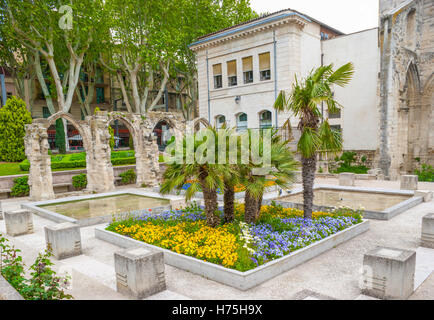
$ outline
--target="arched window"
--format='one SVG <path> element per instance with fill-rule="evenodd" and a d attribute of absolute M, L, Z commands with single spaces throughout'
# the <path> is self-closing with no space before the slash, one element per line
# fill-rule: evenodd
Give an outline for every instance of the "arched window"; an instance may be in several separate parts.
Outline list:
<path fill-rule="evenodd" d="M 272 114 L 270 111 L 266 110 L 262 112 L 259 115 L 260 128 L 262 129 L 267 128 L 271 128 L 272 126 Z"/>
<path fill-rule="evenodd" d="M 245 113 L 240 113 L 239 115 L 238 113 L 236 120 L 237 118 L 237 131 L 242 131 L 246 130 L 248 126 L 247 123 L 247 114 Z"/>
<path fill-rule="evenodd" d="M 218 129 L 222 128 L 223 124 L 224 125 L 226 121 L 226 119 L 224 115 L 220 115 L 216 117 L 216 128 Z"/>

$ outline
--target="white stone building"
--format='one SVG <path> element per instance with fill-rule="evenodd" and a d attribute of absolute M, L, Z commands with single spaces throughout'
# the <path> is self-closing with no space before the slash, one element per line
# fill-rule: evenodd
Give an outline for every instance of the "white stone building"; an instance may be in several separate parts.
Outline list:
<path fill-rule="evenodd" d="M 350 85 L 343 89 L 336 88 L 335 97 L 345 107 L 340 114 L 328 115 L 325 105 L 323 109 L 325 116 L 329 116 L 331 124 L 342 131 L 345 150 L 353 150 L 369 153 L 372 159 L 378 144 L 377 81 L 379 66 L 379 51 L 377 43 L 378 28 L 347 35 L 308 16 L 293 10 L 284 10 L 201 37 L 189 47 L 197 53 L 199 92 L 199 115 L 217 126 L 225 121 L 230 127 L 245 128 L 260 128 L 273 125 L 281 128 L 289 117 L 292 127 L 296 127 L 299 121 L 289 114 L 277 113 L 272 106 L 280 90 L 290 91 L 295 76 L 304 77 L 313 69 L 323 64 L 333 64 L 337 67 L 349 62 L 354 62 L 356 74 Z"/>

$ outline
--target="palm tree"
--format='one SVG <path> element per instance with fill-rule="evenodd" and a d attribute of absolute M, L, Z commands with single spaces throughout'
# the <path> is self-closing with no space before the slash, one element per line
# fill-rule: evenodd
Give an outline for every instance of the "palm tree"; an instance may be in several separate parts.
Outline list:
<path fill-rule="evenodd" d="M 245 221 L 248 223 L 254 223 L 259 216 L 262 205 L 263 197 L 267 182 L 273 182 L 277 185 L 283 188 L 288 188 L 294 179 L 294 173 L 297 168 L 298 164 L 294 159 L 293 154 L 289 146 L 289 141 L 284 141 L 277 135 L 277 131 L 273 129 L 271 136 L 270 156 L 271 160 L 271 166 L 267 168 L 256 165 L 251 162 L 246 165 L 238 165 L 238 172 L 240 172 L 242 184 L 246 187 L 245 196 Z M 262 154 L 263 138 L 261 133 L 260 154 Z M 261 175 L 255 174 L 255 169 L 262 169 Z M 247 134 L 251 135 L 251 129 Z"/>
<path fill-rule="evenodd" d="M 300 119 L 298 126 L 301 136 L 297 146 L 297 151 L 300 152 L 302 161 L 302 171 L 304 207 L 304 217 L 312 219 L 313 191 L 313 186 L 316 168 L 316 153 L 325 151 L 334 152 L 341 150 L 342 146 L 342 140 L 339 132 L 331 129 L 327 119 L 324 119 L 323 115 L 318 107 L 319 103 L 326 103 L 329 113 L 336 113 L 343 107 L 334 99 L 331 86 L 336 85 L 343 87 L 348 84 L 354 73 L 354 67 L 352 62 L 344 65 L 335 71 L 333 69 L 333 65 L 322 66 L 311 72 L 303 81 L 299 82 L 296 77 L 293 85 L 292 92 L 287 96 L 284 91 L 281 91 L 273 107 L 279 111 L 287 110 L 291 112 Z"/>
<path fill-rule="evenodd" d="M 207 224 L 212 227 L 219 225 L 221 220 L 217 212 L 218 208 L 217 195 L 217 189 L 224 190 L 223 178 L 225 174 L 230 174 L 231 168 L 221 164 L 208 161 L 196 161 L 199 159 L 194 159 L 193 163 L 186 163 L 187 155 L 187 140 L 184 136 L 182 143 L 182 153 L 183 161 L 179 161 L 169 164 L 163 176 L 163 182 L 160 191 L 163 194 L 167 194 L 175 189 L 181 189 L 185 183 L 190 182 L 190 186 L 186 191 L 186 199 L 190 200 L 197 191 L 202 191 L 204 196 L 206 218 Z M 201 136 L 201 132 L 198 132 L 193 135 L 194 141 L 194 146 L 193 151 L 195 155 L 200 154 L 204 147 L 209 141 Z M 214 152 L 214 156 L 218 154 L 218 139 L 215 139 L 215 150 L 209 149 L 207 151 Z M 210 131 L 217 137 L 215 129 L 207 128 Z"/>

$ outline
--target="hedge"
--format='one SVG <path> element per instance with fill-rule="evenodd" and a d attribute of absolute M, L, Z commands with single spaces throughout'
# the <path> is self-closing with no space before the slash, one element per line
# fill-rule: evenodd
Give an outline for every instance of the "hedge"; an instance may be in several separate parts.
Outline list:
<path fill-rule="evenodd" d="M 80 168 L 86 167 L 86 160 L 77 160 L 73 161 L 65 161 L 51 162 L 51 168 L 54 169 Z M 135 164 L 136 162 L 136 158 L 134 157 L 129 157 L 125 158 L 117 158 L 111 159 L 112 166 L 113 165 L 124 165 Z M 29 171 L 30 165 L 29 161 L 27 159 L 22 162 L 21 162 L 19 166 L 22 171 Z"/>

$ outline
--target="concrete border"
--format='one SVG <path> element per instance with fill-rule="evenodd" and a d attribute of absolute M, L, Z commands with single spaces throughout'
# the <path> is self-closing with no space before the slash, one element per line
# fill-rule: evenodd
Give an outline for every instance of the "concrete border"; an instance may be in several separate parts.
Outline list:
<path fill-rule="evenodd" d="M 123 213 L 83 219 L 75 219 L 40 207 L 41 205 L 58 204 L 66 202 L 92 199 L 110 196 L 126 194 L 130 194 L 150 197 L 169 200 L 179 200 L 184 199 L 183 197 L 170 195 L 163 196 L 157 193 L 138 189 L 124 189 L 117 191 L 79 196 L 73 196 L 64 198 L 40 201 L 21 204 L 21 208 L 30 210 L 33 213 L 49 220 L 59 223 L 69 222 L 77 224 L 82 227 L 105 223 L 109 222 L 114 218 L 112 217 L 119 218 L 127 213 Z M 159 213 L 171 209 L 170 204 L 163 206 L 151 208 L 154 213 Z M 149 209 L 147 208 L 139 208 L 142 209 Z"/>
<path fill-rule="evenodd" d="M 330 249 L 355 237 L 369 229 L 369 221 L 365 220 L 363 222 L 348 228 L 283 257 L 269 262 L 254 269 L 244 272 L 226 268 L 222 266 L 201 260 L 152 245 L 106 230 L 107 225 L 103 226 L 99 226 L 95 228 L 95 237 L 99 239 L 124 248 L 136 247 L 138 246 L 146 248 L 150 250 L 156 250 L 164 252 L 164 260 L 166 264 L 173 266 L 244 291 L 254 287 L 287 271 L 317 256 Z"/>
<path fill-rule="evenodd" d="M 3 300 L 25 300 L 18 292 L 15 288 L 12 287 L 6 279 L 5 280 L 1 274 L 0 276 L 0 301 Z"/>
<path fill-rule="evenodd" d="M 412 197 L 382 211 L 375 211 L 365 210 L 363 217 L 369 219 L 384 220 L 388 220 L 405 211 L 423 202 L 423 197 L 419 196 L 414 196 L 414 191 L 406 190 L 395 190 L 375 188 L 356 187 L 329 185 L 319 185 L 315 185 L 313 190 L 326 189 L 340 191 L 346 191 L 368 193 L 379 193 L 393 195 L 406 195 Z M 290 208 L 303 209 L 303 204 L 280 200 L 288 196 L 302 193 L 303 189 L 300 187 L 292 190 L 291 193 L 285 195 L 274 199 L 268 199 L 263 201 L 263 205 L 269 205 L 273 202 L 286 208 Z M 313 211 L 326 211 L 333 210 L 335 207 L 313 205 Z"/>

